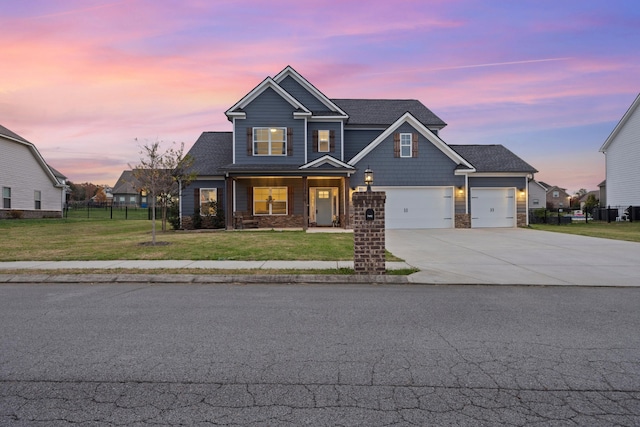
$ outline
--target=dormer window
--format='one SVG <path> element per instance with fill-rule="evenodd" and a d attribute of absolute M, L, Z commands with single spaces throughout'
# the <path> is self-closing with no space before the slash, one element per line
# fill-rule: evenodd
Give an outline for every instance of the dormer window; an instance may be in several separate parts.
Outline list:
<path fill-rule="evenodd" d="M 286 152 L 287 142 L 286 138 L 287 134 L 286 128 L 265 128 L 259 127 L 261 128 L 253 128 L 253 156 L 285 156 Z"/>

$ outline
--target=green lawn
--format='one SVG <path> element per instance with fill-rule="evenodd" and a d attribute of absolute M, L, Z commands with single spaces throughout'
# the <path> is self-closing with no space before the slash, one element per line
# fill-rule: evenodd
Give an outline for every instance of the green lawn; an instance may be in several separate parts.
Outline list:
<path fill-rule="evenodd" d="M 157 246 L 151 246 L 151 221 L 141 220 L 48 219 L 44 220 L 0 220 L 0 261 L 51 260 L 115 260 L 119 259 L 142 260 L 188 259 L 193 260 L 353 260 L 353 235 L 349 233 L 306 233 L 302 231 L 233 231 L 187 232 L 179 231 L 157 232 Z M 399 260 L 387 252 L 387 261 Z M 156 225 L 160 230 L 160 221 Z"/>
<path fill-rule="evenodd" d="M 636 242 L 640 242 L 640 222 L 597 222 L 591 221 L 588 223 L 574 223 L 565 225 L 543 224 L 533 224 L 529 227 L 533 229 L 595 237 L 629 241 Z"/>

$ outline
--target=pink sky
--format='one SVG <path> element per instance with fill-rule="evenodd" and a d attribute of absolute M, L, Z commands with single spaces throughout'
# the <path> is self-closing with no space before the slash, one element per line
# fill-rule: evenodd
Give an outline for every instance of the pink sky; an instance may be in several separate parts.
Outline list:
<path fill-rule="evenodd" d="M 264 79 L 291 65 L 330 98 L 417 98 L 449 124 L 440 135 L 449 144 L 501 143 L 538 169 L 537 179 L 575 191 L 581 188 L 594 189 L 604 178 L 604 156 L 597 151 L 640 90 L 640 3 L 628 1 L 419 1 L 259 1 L 67 0 L 0 2 L 2 66 L 0 70 L 0 123 L 35 144 L 47 161 L 74 181 L 113 185 L 121 172 L 140 158 L 136 139 L 183 143 L 189 148 L 203 131 L 232 129 L 223 112 Z"/>

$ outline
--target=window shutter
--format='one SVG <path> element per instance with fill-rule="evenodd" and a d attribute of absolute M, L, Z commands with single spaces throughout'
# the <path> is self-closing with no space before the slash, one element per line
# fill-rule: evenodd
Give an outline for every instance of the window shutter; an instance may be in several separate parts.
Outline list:
<path fill-rule="evenodd" d="M 292 186 L 289 186 L 288 188 L 287 186 L 288 200 L 287 206 L 288 210 L 288 215 L 293 215 L 293 211 L 294 211 L 293 207 L 294 201 L 294 190 Z"/>
<path fill-rule="evenodd" d="M 413 133 L 412 136 L 412 157 L 417 158 L 418 156 L 418 145 L 419 137 L 418 133 Z"/>
<path fill-rule="evenodd" d="M 293 128 L 287 128 L 287 156 L 293 156 Z"/>
<path fill-rule="evenodd" d="M 400 158 L 400 134 L 398 133 L 394 133 L 393 137 L 394 145 L 394 157 L 398 158 L 399 156 Z"/>
<path fill-rule="evenodd" d="M 330 152 L 335 152 L 335 132 L 334 130 L 330 130 Z"/>
<path fill-rule="evenodd" d="M 318 130 L 314 130 L 313 133 L 313 152 L 318 152 L 318 143 L 319 141 Z"/>
<path fill-rule="evenodd" d="M 247 135 L 247 155 L 252 157 L 253 153 L 253 129 L 249 126 L 246 131 Z"/>
<path fill-rule="evenodd" d="M 246 210 L 249 214 L 253 215 L 254 214 L 253 201 L 253 187 L 247 187 L 247 203 Z"/>
<path fill-rule="evenodd" d="M 193 213 L 200 212 L 200 194 L 199 188 L 194 188 L 194 208 Z"/>

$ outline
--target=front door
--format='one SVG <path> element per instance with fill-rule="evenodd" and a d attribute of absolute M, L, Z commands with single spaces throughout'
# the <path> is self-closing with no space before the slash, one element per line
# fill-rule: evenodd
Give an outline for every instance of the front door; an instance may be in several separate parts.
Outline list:
<path fill-rule="evenodd" d="M 316 224 L 319 226 L 330 226 L 333 224 L 332 205 L 332 189 L 316 189 Z"/>

